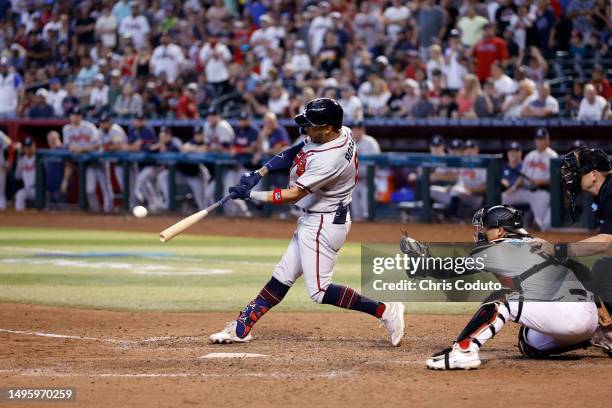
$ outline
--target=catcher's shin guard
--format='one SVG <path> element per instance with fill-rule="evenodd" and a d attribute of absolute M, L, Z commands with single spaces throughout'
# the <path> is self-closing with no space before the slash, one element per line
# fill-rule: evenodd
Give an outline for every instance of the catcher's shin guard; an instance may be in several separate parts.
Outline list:
<path fill-rule="evenodd" d="M 587 340 L 573 345 L 546 350 L 539 350 L 533 346 L 529 345 L 527 335 L 530 329 L 521 325 L 518 335 L 518 348 L 522 355 L 531 358 L 545 358 L 580 349 L 586 349 L 592 345 L 591 341 Z"/>
<path fill-rule="evenodd" d="M 498 332 L 502 329 L 505 324 L 509 319 L 510 313 L 507 303 L 498 301 L 483 303 L 458 337 L 456 341 L 465 350 L 471 341 L 480 347 L 494 336 Z"/>

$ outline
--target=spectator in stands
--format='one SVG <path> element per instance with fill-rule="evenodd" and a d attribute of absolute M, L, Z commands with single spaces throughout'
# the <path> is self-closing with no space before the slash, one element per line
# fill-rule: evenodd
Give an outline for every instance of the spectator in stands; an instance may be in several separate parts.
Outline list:
<path fill-rule="evenodd" d="M 118 20 L 116 16 L 111 13 L 111 8 L 107 5 L 102 6 L 102 13 L 97 19 L 95 25 L 95 37 L 101 40 L 105 47 L 112 49 L 117 45 L 117 36 Z"/>
<path fill-rule="evenodd" d="M 558 102 L 554 97 L 550 95 L 550 85 L 546 82 L 539 84 L 537 88 L 537 97 L 532 99 L 522 110 L 521 116 L 532 118 L 543 118 L 556 116 L 559 111 L 559 106 Z"/>
<path fill-rule="evenodd" d="M 533 82 L 529 80 L 523 80 L 518 83 L 518 92 L 513 95 L 508 95 L 501 106 L 503 117 L 507 119 L 517 118 L 521 117 L 523 110 L 532 100 L 536 98 Z"/>
<path fill-rule="evenodd" d="M 120 21 L 118 33 L 125 38 L 130 38 L 133 45 L 137 50 L 148 45 L 149 41 L 150 26 L 146 17 L 140 13 L 140 6 L 138 1 L 132 0 L 130 3 L 130 8 L 131 14 L 123 18 L 119 18 Z"/>
<path fill-rule="evenodd" d="M 365 43 L 366 48 L 370 49 L 375 46 L 377 40 L 384 31 L 384 27 L 380 10 L 372 2 L 364 1 L 359 5 L 359 10 L 354 19 L 354 23 L 353 27 L 354 31 L 355 39 L 361 43 Z M 316 53 L 317 49 L 311 47 L 311 52 Z M 430 43 L 422 45 L 429 46 Z"/>
<path fill-rule="evenodd" d="M 2 131 L 0 129 L 0 210 L 6 210 L 6 198 L 5 194 L 6 188 L 6 177 L 13 165 L 14 151 L 11 139 Z"/>
<path fill-rule="evenodd" d="M 430 100 L 429 95 L 429 89 L 426 83 L 422 83 L 420 91 L 418 100 L 411 109 L 410 114 L 413 118 L 429 118 L 434 116 L 435 112 L 435 107 Z"/>
<path fill-rule="evenodd" d="M 307 72 L 312 68 L 310 57 L 306 51 L 306 46 L 305 42 L 301 40 L 297 40 L 294 45 L 294 51 L 288 63 L 294 73 L 301 78 Z"/>
<path fill-rule="evenodd" d="M 594 120 L 600 120 L 605 118 L 609 110 L 608 103 L 605 98 L 597 94 L 594 84 L 587 84 L 584 88 L 584 97 L 580 103 L 577 118 L 579 119 Z"/>
<path fill-rule="evenodd" d="M 478 104 L 478 109 L 481 114 L 487 112 L 492 113 L 493 106 L 490 100 L 484 95 L 478 78 L 473 74 L 468 74 L 465 78 L 464 86 L 457 94 L 455 101 L 458 107 L 458 114 L 460 118 L 474 118 L 478 117 L 476 110 L 476 104 Z"/>
<path fill-rule="evenodd" d="M 53 116 L 53 108 L 46 102 L 47 90 L 44 88 L 39 88 L 36 92 L 33 98 L 33 103 L 28 111 L 28 117 L 35 119 L 49 118 Z"/>
<path fill-rule="evenodd" d="M 545 128 L 537 128 L 535 134 L 535 141 L 536 149 L 528 153 L 525 157 L 522 169 L 522 180 L 520 186 L 513 195 L 514 198 L 523 202 L 529 202 L 533 211 L 536 224 L 542 231 L 547 230 L 550 226 L 550 195 L 549 191 L 550 183 L 550 159 L 558 157 L 558 154 L 550 148 L 550 136 L 548 132 Z"/>
<path fill-rule="evenodd" d="M 16 117 L 17 109 L 20 104 L 24 94 L 23 81 L 22 77 L 16 72 L 12 71 L 9 66 L 7 57 L 0 57 L 0 119 L 8 119 Z"/>
<path fill-rule="evenodd" d="M 518 46 L 520 51 L 523 51 L 525 49 L 527 42 L 527 31 L 531 28 L 532 24 L 532 15 L 529 14 L 526 5 L 519 5 L 515 13 L 511 15 L 510 20 L 509 28 L 513 31 L 514 35 L 514 41 Z"/>
<path fill-rule="evenodd" d="M 491 78 L 493 79 L 494 91 L 495 98 L 503 100 L 508 96 L 513 94 L 517 91 L 518 85 L 515 80 L 511 78 L 505 73 L 503 67 L 497 62 L 491 65 Z"/>
<path fill-rule="evenodd" d="M 455 119 L 459 117 L 458 110 L 458 106 L 455 100 L 455 96 L 452 90 L 448 89 L 442 90 L 436 112 L 436 117 L 450 119 Z"/>
<path fill-rule="evenodd" d="M 509 57 L 507 46 L 503 39 L 495 36 L 495 26 L 491 23 L 487 23 L 483 28 L 483 38 L 474 45 L 472 53 L 475 60 L 475 72 L 480 81 L 484 81 L 491 76 L 491 67 L 493 63 L 498 62 L 503 66 L 505 66 Z"/>
<path fill-rule="evenodd" d="M 109 106 L 109 87 L 105 83 L 105 79 L 103 74 L 98 74 L 94 77 L 93 86 L 90 93 L 89 100 L 89 108 L 93 111 L 90 113 L 94 116 L 99 115 L 102 111 L 107 109 Z"/>
<path fill-rule="evenodd" d="M 221 42 L 215 35 L 209 35 L 209 41 L 204 44 L 199 53 L 199 63 L 205 67 L 205 71 L 208 83 L 214 87 L 214 96 L 220 96 L 227 92 L 229 85 L 229 64 L 231 60 L 231 54 L 227 46 Z"/>
<path fill-rule="evenodd" d="M 276 83 L 271 85 L 269 91 L 268 110 L 274 112 L 277 116 L 286 117 L 289 109 L 289 94 L 280 84 Z"/>
<path fill-rule="evenodd" d="M 386 110 L 387 103 L 391 95 L 384 80 L 378 78 L 373 84 L 370 92 L 366 94 L 362 100 L 366 116 L 371 117 L 382 116 Z"/>
<path fill-rule="evenodd" d="M 197 83 L 193 82 L 186 86 L 177 104 L 176 109 L 176 115 L 177 119 L 197 119 L 200 117 L 196 102 L 195 96 L 198 89 Z M 150 94 L 155 95 L 154 89 Z"/>
<path fill-rule="evenodd" d="M 21 149 L 16 168 L 15 179 L 23 181 L 23 187 L 18 190 L 15 195 L 15 211 L 23 211 L 26 207 L 26 200 L 33 200 L 35 196 L 35 145 L 31 137 L 26 137 L 21 144 Z"/>
<path fill-rule="evenodd" d="M 604 98 L 609 101 L 612 97 L 612 87 L 609 82 L 606 78 L 605 69 L 600 65 L 595 65 L 592 71 L 592 78 L 591 82 L 595 87 L 598 94 Z"/>
<path fill-rule="evenodd" d="M 64 99 L 67 95 L 67 93 L 62 87 L 59 78 L 55 77 L 50 79 L 49 83 L 50 87 L 49 91 L 47 92 L 46 99 L 47 104 L 51 105 L 53 109 L 53 116 L 60 117 L 64 116 L 64 112 L 62 103 Z"/>
<path fill-rule="evenodd" d="M 75 84 L 81 88 L 84 88 L 90 85 L 93 81 L 95 77 L 99 72 L 99 68 L 98 65 L 94 64 L 90 56 L 88 55 L 83 56 L 81 66 L 75 79 Z"/>
<path fill-rule="evenodd" d="M 536 83 L 540 83 L 545 81 L 548 74 L 548 70 L 549 68 L 548 63 L 539 50 L 536 47 L 532 46 L 529 49 L 529 53 L 527 53 L 530 57 L 529 61 L 529 65 L 524 67 L 524 70 L 527 77 L 532 80 Z"/>
<path fill-rule="evenodd" d="M 366 166 L 359 167 L 359 180 L 355 187 L 353 194 L 353 200 L 351 206 L 351 216 L 352 220 L 359 221 L 364 220 L 368 218 L 368 196 L 367 173 Z M 356 143 L 357 151 L 360 156 L 380 154 L 381 150 L 379 145 L 375 138 L 366 133 L 366 129 L 362 121 L 358 121 L 351 127 L 354 139 Z"/>
<path fill-rule="evenodd" d="M 338 101 L 342 108 L 343 108 L 345 120 L 350 121 L 352 120 L 357 121 L 363 120 L 364 116 L 364 111 L 362 101 L 355 95 L 355 91 L 352 86 L 347 84 L 340 87 L 341 96 Z"/>
<path fill-rule="evenodd" d="M 258 136 L 259 151 L 261 154 L 274 155 L 283 151 L 286 147 L 290 145 L 290 141 L 287 130 L 283 126 L 279 124 L 276 116 L 273 112 L 269 112 L 264 115 L 263 124 Z"/>
<path fill-rule="evenodd" d="M 393 39 L 397 38 L 398 33 L 402 31 L 407 24 L 410 16 L 411 16 L 411 11 L 409 7 L 406 6 L 402 0 L 392 0 L 390 4 L 385 9 L 383 13 L 383 21 L 389 38 Z"/>
<path fill-rule="evenodd" d="M 108 100 L 109 106 L 114 106 L 116 102 L 117 98 L 118 98 L 122 91 L 121 82 L 121 72 L 117 69 L 113 69 L 110 73 L 109 83 Z"/>
<path fill-rule="evenodd" d="M 440 45 L 436 44 L 429 47 L 429 58 L 426 64 L 427 76 L 428 80 L 433 80 L 433 73 L 435 70 L 442 71 L 445 65 L 445 62 Z"/>
<path fill-rule="evenodd" d="M 474 5 L 468 6 L 466 14 L 458 20 L 457 27 L 461 33 L 461 43 L 467 47 L 472 47 L 483 38 L 483 29 L 489 22 L 487 18 L 477 14 Z"/>
<path fill-rule="evenodd" d="M 113 107 L 114 114 L 124 117 L 131 117 L 140 113 L 142 113 L 142 98 L 139 94 L 134 92 L 132 85 L 129 81 L 123 85 L 122 89 L 122 93 L 118 96 Z"/>
<path fill-rule="evenodd" d="M 551 50 L 553 50 L 555 45 L 555 39 L 557 19 L 550 5 L 550 0 L 537 0 L 537 8 L 535 11 L 532 29 L 535 35 L 534 36 L 535 45 L 541 50 L 543 55 L 549 56 Z"/>
<path fill-rule="evenodd" d="M 172 43 L 172 39 L 169 33 L 166 32 L 161 34 L 160 45 L 155 48 L 150 60 L 151 70 L 155 76 L 160 76 L 162 72 L 165 73 L 168 82 L 173 83 L 181 72 L 185 63 L 185 59 L 183 51 L 180 46 Z"/>
<path fill-rule="evenodd" d="M 420 46 L 425 50 L 430 46 L 443 38 L 446 31 L 447 16 L 443 8 L 437 5 L 435 0 L 425 0 L 417 5 L 416 14 L 418 25 L 418 38 Z"/>
<path fill-rule="evenodd" d="M 74 83 L 70 82 L 66 82 L 65 87 L 66 95 L 62 102 L 62 106 L 64 115 L 68 115 L 76 108 L 80 107 L 80 99 L 76 94 L 77 92 L 75 88 Z"/>
<path fill-rule="evenodd" d="M 596 0 L 570 0 L 566 10 L 567 15 L 572 21 L 573 25 L 573 29 L 579 31 L 584 37 L 589 38 L 594 29 L 594 25 L 593 16 L 596 10 Z"/>
<path fill-rule="evenodd" d="M 460 34 L 458 30 L 452 29 L 449 34 L 448 46 L 444 53 L 445 64 L 442 70 L 446 77 L 447 87 L 454 91 L 458 90 L 463 87 L 463 82 L 465 75 L 469 72 L 466 66 L 467 62 L 464 48 L 459 40 Z"/>

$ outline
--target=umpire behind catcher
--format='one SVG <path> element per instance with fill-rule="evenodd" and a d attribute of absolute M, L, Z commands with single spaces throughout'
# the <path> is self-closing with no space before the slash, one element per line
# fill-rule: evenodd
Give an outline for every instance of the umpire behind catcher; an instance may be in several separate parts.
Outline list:
<path fill-rule="evenodd" d="M 599 338 L 595 341 L 612 348 L 612 321 L 610 317 L 612 310 L 612 249 L 612 170 L 607 154 L 602 150 L 583 147 L 564 155 L 561 171 L 562 183 L 567 193 L 569 210 L 573 218 L 576 197 L 582 190 L 594 196 L 594 202 L 593 209 L 599 224 L 599 234 L 579 242 L 571 244 L 558 244 L 554 246 L 554 253 L 557 258 L 564 259 L 569 256 L 578 257 L 597 255 L 602 255 L 594 264 L 591 271 L 591 280 L 592 290 L 602 301 L 603 305 L 600 309 L 600 328 L 596 334 Z"/>

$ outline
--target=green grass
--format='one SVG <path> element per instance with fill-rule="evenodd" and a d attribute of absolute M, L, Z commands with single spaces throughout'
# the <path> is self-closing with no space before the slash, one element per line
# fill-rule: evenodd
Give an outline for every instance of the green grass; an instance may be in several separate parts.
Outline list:
<path fill-rule="evenodd" d="M 275 264 L 281 257 L 288 243 L 283 240 L 184 235 L 162 245 L 155 234 L 124 232 L 14 228 L 0 227 L 0 302 L 9 302 L 106 309 L 162 311 L 236 311 L 253 298 L 270 276 Z M 360 288 L 360 245 L 349 242 L 341 249 L 333 281 Z M 301 278 L 277 309 L 287 311 L 336 311 L 337 309 L 311 302 Z M 461 313 L 474 309 L 470 304 L 415 303 L 408 305 L 409 311 L 415 313 Z M 101 253 L 127 253 L 135 256 L 102 257 Z"/>

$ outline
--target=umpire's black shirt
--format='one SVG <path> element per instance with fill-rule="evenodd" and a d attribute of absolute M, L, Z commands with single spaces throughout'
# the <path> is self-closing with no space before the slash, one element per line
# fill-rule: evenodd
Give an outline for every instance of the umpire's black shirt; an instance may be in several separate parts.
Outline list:
<path fill-rule="evenodd" d="M 605 234 L 612 234 L 612 174 L 609 174 L 602 185 L 598 194 L 594 199 L 594 209 L 600 225 L 600 233 Z"/>

